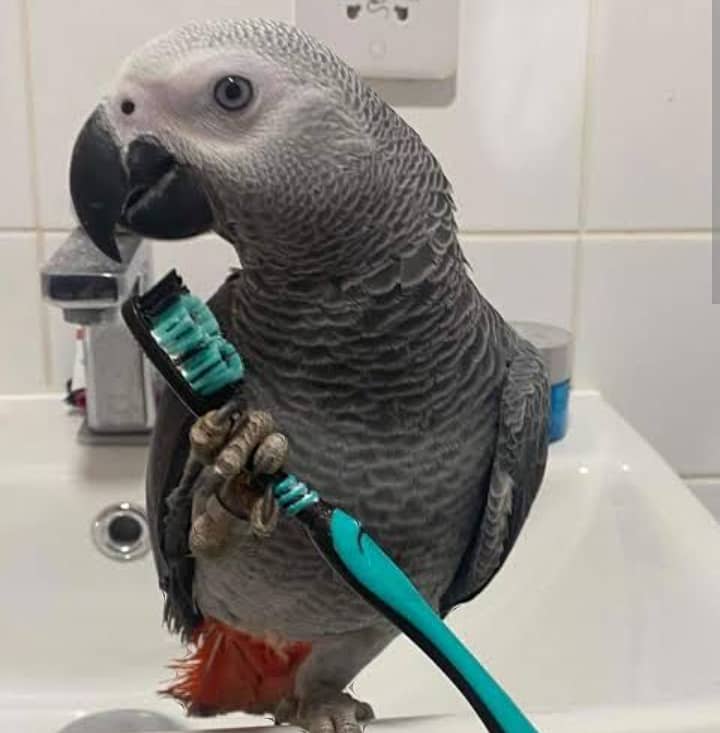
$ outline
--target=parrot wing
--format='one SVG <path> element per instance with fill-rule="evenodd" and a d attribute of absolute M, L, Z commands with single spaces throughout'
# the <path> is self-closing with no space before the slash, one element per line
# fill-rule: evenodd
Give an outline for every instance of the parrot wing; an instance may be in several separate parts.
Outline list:
<path fill-rule="evenodd" d="M 160 586 L 165 594 L 165 620 L 171 630 L 180 633 L 186 640 L 202 619 L 193 601 L 192 589 L 194 570 L 194 560 L 189 550 L 188 539 L 191 521 L 192 496 L 189 490 L 183 493 L 177 489 L 189 449 L 188 432 L 195 418 L 169 388 L 165 387 L 160 397 L 149 457 L 146 484 L 146 503 L 153 549 Z M 231 282 L 237 275 L 231 275 L 208 303 L 225 333 L 229 333 L 231 308 Z"/>
<path fill-rule="evenodd" d="M 471 600 L 486 586 L 505 561 L 519 535 L 543 479 L 547 459 L 548 437 L 549 386 L 544 364 L 539 354 L 528 342 L 518 338 L 518 348 L 508 367 L 501 397 L 498 434 L 486 503 L 480 516 L 475 534 L 453 581 L 441 600 L 441 613 L 446 614 L 456 605 Z"/>

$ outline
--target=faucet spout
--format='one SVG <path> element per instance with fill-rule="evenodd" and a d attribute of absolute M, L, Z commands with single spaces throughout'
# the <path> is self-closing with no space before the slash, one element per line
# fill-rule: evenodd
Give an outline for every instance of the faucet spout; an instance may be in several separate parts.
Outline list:
<path fill-rule="evenodd" d="M 144 292 L 151 285 L 152 269 L 150 246 L 135 235 L 118 235 L 117 242 L 121 260 L 116 262 L 98 250 L 81 227 L 77 227 L 40 270 L 43 299 L 62 309 L 66 321 L 84 326 L 83 346 L 86 375 L 86 424 L 81 430 L 82 442 L 101 443 L 137 443 L 149 434 L 155 422 L 155 404 L 152 370 L 120 316 L 120 306 L 130 295 Z"/>

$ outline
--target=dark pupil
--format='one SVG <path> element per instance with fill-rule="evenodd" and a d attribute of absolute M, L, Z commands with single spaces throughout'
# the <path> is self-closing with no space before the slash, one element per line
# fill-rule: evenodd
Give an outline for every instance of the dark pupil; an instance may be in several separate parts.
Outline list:
<path fill-rule="evenodd" d="M 243 93 L 241 87 L 237 82 L 229 80 L 225 86 L 225 94 L 228 100 L 235 100 L 241 97 Z"/>

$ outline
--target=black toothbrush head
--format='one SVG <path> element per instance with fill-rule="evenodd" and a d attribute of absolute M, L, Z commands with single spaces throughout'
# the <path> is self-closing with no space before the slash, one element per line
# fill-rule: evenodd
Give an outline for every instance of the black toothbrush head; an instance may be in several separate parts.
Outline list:
<path fill-rule="evenodd" d="M 234 346 L 222 336 L 218 322 L 206 304 L 191 294 L 176 271 L 172 270 L 147 292 L 130 297 L 121 307 L 125 322 L 147 357 L 188 409 L 196 415 L 201 415 L 210 410 L 219 408 L 235 395 L 244 374 L 244 365 Z"/>

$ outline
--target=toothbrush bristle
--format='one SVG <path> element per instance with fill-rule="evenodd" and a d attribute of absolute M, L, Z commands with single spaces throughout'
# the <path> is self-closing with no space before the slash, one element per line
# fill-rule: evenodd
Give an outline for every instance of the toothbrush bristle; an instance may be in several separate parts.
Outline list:
<path fill-rule="evenodd" d="M 232 344 L 222 337 L 218 322 L 206 304 L 186 290 L 177 290 L 178 277 L 175 282 L 168 283 L 164 293 L 153 302 L 156 312 L 153 316 L 148 312 L 153 337 L 170 357 L 191 388 L 202 396 L 209 397 L 226 387 L 241 380 L 244 375 L 244 366 L 242 360 Z M 169 298 L 170 290 L 174 289 L 174 298 Z M 158 309 L 160 302 L 164 302 L 164 308 Z"/>
<path fill-rule="evenodd" d="M 138 298 L 143 314 L 151 319 L 160 315 L 176 301 L 181 296 L 189 292 L 182 280 L 175 270 L 172 270 L 160 280 L 148 291 Z"/>

